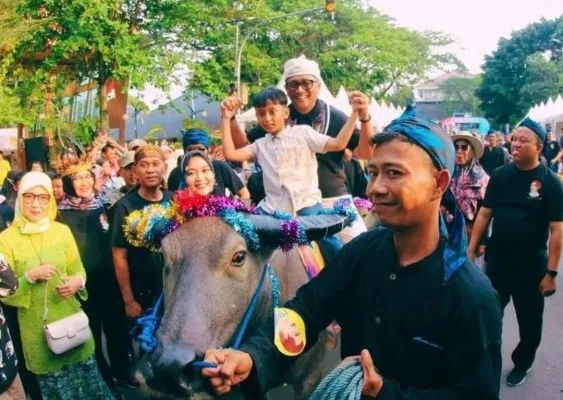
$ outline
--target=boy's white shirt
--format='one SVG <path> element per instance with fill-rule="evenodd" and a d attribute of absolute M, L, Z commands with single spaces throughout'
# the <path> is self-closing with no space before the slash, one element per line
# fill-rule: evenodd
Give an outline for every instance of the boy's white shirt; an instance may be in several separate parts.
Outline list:
<path fill-rule="evenodd" d="M 309 126 L 305 125 L 298 125 L 291 127 L 287 127 L 276 136 L 268 134 L 243 148 L 259 163 L 263 171 L 263 179 L 266 198 L 258 205 L 268 213 L 278 211 L 293 214 L 306 207 L 321 203 L 322 197 L 319 187 L 318 181 L 316 153 L 324 153 L 327 142 L 332 138 L 330 136 L 319 133 Z"/>

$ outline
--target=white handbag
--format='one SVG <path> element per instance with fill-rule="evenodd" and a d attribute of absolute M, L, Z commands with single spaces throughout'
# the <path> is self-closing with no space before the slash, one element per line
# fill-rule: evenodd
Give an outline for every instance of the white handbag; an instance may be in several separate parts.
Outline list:
<path fill-rule="evenodd" d="M 45 284 L 44 309 L 44 313 L 43 317 L 45 334 L 47 345 L 52 352 L 56 354 L 60 354 L 77 347 L 88 341 L 91 337 L 91 331 L 89 325 L 89 320 L 84 311 L 80 311 L 71 315 L 48 324 L 47 323 L 47 316 L 48 312 L 47 305 L 47 281 Z"/>

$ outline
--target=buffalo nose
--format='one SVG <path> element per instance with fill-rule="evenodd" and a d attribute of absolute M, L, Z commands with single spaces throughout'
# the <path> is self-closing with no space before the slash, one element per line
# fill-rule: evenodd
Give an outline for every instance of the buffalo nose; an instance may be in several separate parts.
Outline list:
<path fill-rule="evenodd" d="M 176 394 L 185 393 L 188 388 L 186 380 L 185 372 L 190 369 L 185 367 L 195 360 L 195 352 L 188 347 L 180 343 L 164 343 L 160 342 L 153 352 L 144 355 L 135 366 L 134 371 L 134 375 L 135 379 L 141 386 L 161 392 L 176 392 Z"/>
<path fill-rule="evenodd" d="M 151 355 L 153 371 L 154 371 L 156 375 L 169 377 L 175 380 L 180 376 L 186 366 L 196 359 L 196 354 L 192 349 L 181 343 L 175 342 L 171 343 L 160 343 Z"/>

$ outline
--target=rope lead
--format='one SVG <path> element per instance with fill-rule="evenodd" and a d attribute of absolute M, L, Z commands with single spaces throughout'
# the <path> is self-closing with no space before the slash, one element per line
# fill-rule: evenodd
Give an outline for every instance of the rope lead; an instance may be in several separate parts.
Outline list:
<path fill-rule="evenodd" d="M 359 361 L 349 363 L 340 365 L 329 374 L 320 384 L 309 398 L 309 400 L 361 400 L 363 384 L 363 371 Z"/>

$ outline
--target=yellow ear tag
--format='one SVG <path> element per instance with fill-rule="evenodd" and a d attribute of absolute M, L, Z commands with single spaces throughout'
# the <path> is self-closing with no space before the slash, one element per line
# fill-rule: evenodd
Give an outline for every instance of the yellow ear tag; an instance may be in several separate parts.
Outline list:
<path fill-rule="evenodd" d="M 281 353 L 287 356 L 296 356 L 302 353 L 306 346 L 306 333 L 304 321 L 301 316 L 291 309 L 285 308 L 274 308 L 275 324 L 275 333 L 274 344 Z"/>

